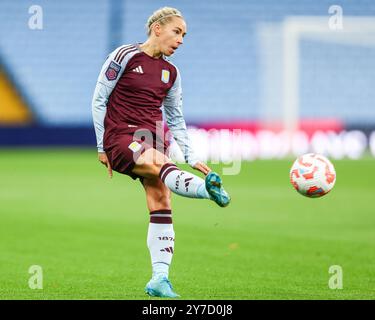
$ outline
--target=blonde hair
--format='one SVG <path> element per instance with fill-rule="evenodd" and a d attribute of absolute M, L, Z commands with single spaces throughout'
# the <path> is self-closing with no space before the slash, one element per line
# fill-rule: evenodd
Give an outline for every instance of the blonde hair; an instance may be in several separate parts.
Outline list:
<path fill-rule="evenodd" d="M 176 16 L 181 18 L 184 19 L 180 11 L 174 8 L 170 7 L 164 7 L 155 11 L 148 19 L 146 24 L 147 34 L 149 37 L 151 34 L 151 32 L 153 24 L 158 23 L 161 25 L 164 25 L 171 21 L 171 17 Z"/>

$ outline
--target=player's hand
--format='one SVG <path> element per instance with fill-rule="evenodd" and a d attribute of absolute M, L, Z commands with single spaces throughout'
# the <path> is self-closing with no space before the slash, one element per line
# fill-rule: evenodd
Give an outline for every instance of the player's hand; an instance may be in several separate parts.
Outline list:
<path fill-rule="evenodd" d="M 111 166 L 109 162 L 108 158 L 105 152 L 99 152 L 98 155 L 98 159 L 101 163 L 107 167 L 109 176 L 111 179 L 113 175 Z"/>
<path fill-rule="evenodd" d="M 205 175 L 206 175 L 211 171 L 212 171 L 205 163 L 201 162 L 197 162 L 193 167 L 195 169 L 201 172 Z"/>

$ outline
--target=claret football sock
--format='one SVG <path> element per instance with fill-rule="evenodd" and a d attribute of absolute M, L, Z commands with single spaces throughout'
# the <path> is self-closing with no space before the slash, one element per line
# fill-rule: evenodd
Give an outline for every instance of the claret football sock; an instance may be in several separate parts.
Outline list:
<path fill-rule="evenodd" d="M 205 180 L 189 172 L 180 170 L 175 164 L 171 163 L 166 163 L 161 169 L 159 176 L 166 186 L 173 192 L 182 196 L 193 198 L 212 199 L 206 189 Z"/>
<path fill-rule="evenodd" d="M 150 212 L 150 222 L 148 231 L 147 242 L 151 257 L 152 267 L 152 277 L 145 287 L 145 292 L 151 296 L 171 298 L 176 298 L 180 296 L 176 293 L 175 293 L 171 284 L 168 279 L 169 269 L 172 259 L 174 251 L 174 246 L 175 234 L 173 228 L 171 213 L 172 214 L 171 210 L 158 210 Z"/>
<path fill-rule="evenodd" d="M 171 210 L 159 210 L 150 212 L 150 221 L 148 230 L 147 243 L 150 253 L 152 266 L 153 278 L 163 276 L 168 277 L 169 267 L 171 263 L 174 251 L 174 241 L 175 235 L 172 222 L 172 214 Z"/>

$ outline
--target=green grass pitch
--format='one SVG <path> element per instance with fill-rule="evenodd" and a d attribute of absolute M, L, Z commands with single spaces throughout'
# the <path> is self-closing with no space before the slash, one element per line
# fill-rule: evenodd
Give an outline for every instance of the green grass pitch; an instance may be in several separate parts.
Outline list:
<path fill-rule="evenodd" d="M 210 201 L 190 199 L 173 196 L 173 212 L 176 235 L 175 253 L 170 273 L 170 278 L 176 291 L 185 299 L 375 299 L 375 159 L 367 158 L 359 161 L 342 160 L 334 162 L 337 173 L 336 186 L 330 194 L 320 199 L 307 199 L 295 192 L 289 182 L 289 170 L 293 160 L 243 162 L 240 175 L 223 177 L 225 186 L 232 196 L 232 204 L 227 208 L 220 208 Z M 149 219 L 141 184 L 116 173 L 111 181 L 107 176 L 105 168 L 97 161 L 96 151 L 68 149 L 64 150 L 0 150 L 0 299 L 149 299 L 144 292 L 144 287 L 151 274 L 149 253 L 146 244 L 147 225 Z M 343 271 L 343 290 L 332 290 L 327 286 L 331 275 L 328 271 L 331 265 L 340 265 Z M 43 268 L 43 290 L 29 289 L 28 282 L 31 275 L 28 271 L 33 264 Z M 221 167 L 215 164 L 214 169 L 221 173 Z"/>

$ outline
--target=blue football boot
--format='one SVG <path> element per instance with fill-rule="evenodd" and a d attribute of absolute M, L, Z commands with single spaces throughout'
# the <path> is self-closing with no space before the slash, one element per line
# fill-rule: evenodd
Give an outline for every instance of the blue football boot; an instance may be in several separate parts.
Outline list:
<path fill-rule="evenodd" d="M 145 290 L 145 292 L 149 295 L 153 297 L 160 297 L 173 298 L 177 298 L 181 296 L 179 295 L 173 291 L 173 288 L 170 282 L 165 275 L 160 277 L 153 277 L 147 284 Z"/>
<path fill-rule="evenodd" d="M 211 199 L 215 201 L 218 205 L 222 207 L 226 207 L 230 202 L 231 199 L 227 192 L 226 192 L 222 186 L 222 181 L 220 177 L 217 173 L 213 172 L 211 172 L 206 176 L 205 181 L 205 183 L 206 189 L 209 194 L 211 197 Z"/>

